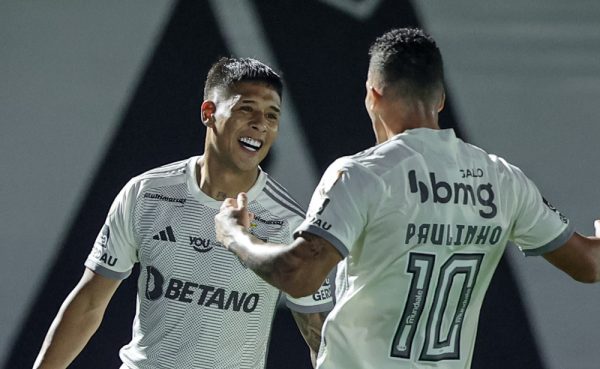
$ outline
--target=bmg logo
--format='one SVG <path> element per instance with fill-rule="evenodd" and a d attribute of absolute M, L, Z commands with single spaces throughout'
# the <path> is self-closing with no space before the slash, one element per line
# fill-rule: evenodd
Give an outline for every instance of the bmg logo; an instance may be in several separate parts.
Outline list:
<path fill-rule="evenodd" d="M 424 182 L 417 179 L 415 170 L 411 170 L 408 174 L 409 185 L 411 193 L 420 193 L 420 203 L 428 202 L 431 193 L 433 203 L 439 203 L 444 204 L 452 201 L 453 204 L 472 205 L 479 205 L 485 208 L 479 210 L 479 215 L 484 218 L 489 219 L 494 218 L 497 213 L 497 207 L 494 202 L 495 196 L 491 183 L 483 184 L 479 184 L 475 189 L 471 184 L 463 183 L 450 183 L 443 181 L 437 181 L 434 173 L 430 171 L 429 175 L 431 183 L 431 188 Z"/>

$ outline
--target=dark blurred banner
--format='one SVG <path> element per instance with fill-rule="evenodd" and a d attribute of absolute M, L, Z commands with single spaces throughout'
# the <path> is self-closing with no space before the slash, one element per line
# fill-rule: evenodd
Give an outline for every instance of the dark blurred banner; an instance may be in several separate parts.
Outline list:
<path fill-rule="evenodd" d="M 197 119 L 205 73 L 218 56 L 233 54 L 231 41 L 221 34 L 214 8 L 219 1 L 190 1 L 177 3 L 145 69 L 106 154 L 82 202 L 45 282 L 39 286 L 39 292 L 16 339 L 5 368 L 10 369 L 31 367 L 47 330 L 61 303 L 81 276 L 83 265 L 114 197 L 129 178 L 153 167 L 201 153 L 204 140 L 203 128 Z M 335 158 L 365 149 L 375 143 L 370 122 L 363 105 L 369 46 L 376 36 L 394 27 L 421 25 L 410 2 L 395 0 L 325 0 L 319 1 L 238 1 L 256 10 L 255 19 L 263 30 L 266 43 L 288 83 L 283 99 L 290 99 L 296 108 L 297 118 L 307 143 L 297 161 L 309 160 L 316 164 L 315 172 L 319 175 Z M 473 369 L 542 368 L 536 346 L 509 266 L 503 260 L 492 283 L 481 315 Z M 135 308 L 135 273 L 119 288 L 111 303 L 101 327 L 70 368 L 119 368 L 118 349 L 129 341 Z M 286 309 L 280 308 L 276 317 L 268 363 L 268 368 L 310 368 L 307 349 Z M 441 121 L 442 127 L 452 127 L 466 140 L 452 108 L 451 94 Z M 282 150 L 274 150 L 265 166 L 268 171 L 277 157 L 289 154 Z M 303 173 L 297 173 L 298 181 L 303 181 Z M 235 1 L 221 0 L 231 6 Z M 281 129 L 285 129 L 285 111 Z"/>

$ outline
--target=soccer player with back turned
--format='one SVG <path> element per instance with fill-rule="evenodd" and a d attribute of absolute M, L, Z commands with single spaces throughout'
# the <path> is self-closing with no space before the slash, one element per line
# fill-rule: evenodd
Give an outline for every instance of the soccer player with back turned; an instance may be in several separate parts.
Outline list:
<path fill-rule="evenodd" d="M 600 278 L 600 239 L 575 233 L 569 220 L 544 201 L 535 184 L 513 165 L 457 138 L 451 129 L 440 129 L 437 116 L 444 106 L 443 68 L 441 55 L 433 39 L 419 29 L 395 29 L 379 37 L 371 47 L 365 102 L 378 145 L 354 155 L 338 159 L 327 169 L 313 195 L 306 220 L 296 231 L 294 243 L 275 245 L 258 240 L 247 231 L 248 221 L 247 194 L 226 200 L 216 220 L 217 238 L 261 277 L 292 295 L 301 296 L 317 289 L 331 268 L 342 260 L 336 278 L 336 306 L 327 318 L 323 330 L 323 349 L 317 363 L 319 369 L 432 369 L 465 369 L 471 366 L 480 308 L 491 279 L 508 242 L 513 241 L 527 255 L 539 255 L 580 282 L 597 282 Z"/>

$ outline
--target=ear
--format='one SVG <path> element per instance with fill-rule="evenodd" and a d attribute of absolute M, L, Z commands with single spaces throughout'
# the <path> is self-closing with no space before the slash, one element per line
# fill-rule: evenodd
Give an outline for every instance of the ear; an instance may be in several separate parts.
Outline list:
<path fill-rule="evenodd" d="M 204 100 L 201 106 L 201 119 L 204 125 L 208 127 L 212 127 L 214 124 L 215 120 L 214 116 L 216 112 L 216 106 L 214 102 L 210 100 Z"/>
<path fill-rule="evenodd" d="M 373 85 L 367 85 L 367 92 L 370 98 L 369 100 L 371 105 L 370 108 L 372 109 L 377 105 L 378 105 L 382 98 L 383 94 L 380 88 L 377 87 Z"/>
<path fill-rule="evenodd" d="M 438 113 L 442 111 L 444 109 L 446 96 L 445 94 L 445 90 L 442 90 L 441 96 L 440 97 L 438 103 L 437 109 Z"/>

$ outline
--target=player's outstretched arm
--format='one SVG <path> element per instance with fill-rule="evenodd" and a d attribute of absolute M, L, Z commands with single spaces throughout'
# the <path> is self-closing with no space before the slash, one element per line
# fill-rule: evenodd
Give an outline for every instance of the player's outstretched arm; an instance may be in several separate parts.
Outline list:
<path fill-rule="evenodd" d="M 594 224 L 595 228 L 595 237 L 587 237 L 576 233 L 562 246 L 555 250 L 545 254 L 544 257 L 555 266 L 568 274 L 576 280 L 585 283 L 594 283 L 600 281 L 600 221 L 596 220 Z"/>
<path fill-rule="evenodd" d="M 307 296 L 315 292 L 321 285 L 330 271 L 342 258 L 339 252 L 327 241 L 317 236 L 306 233 L 295 239 L 293 243 L 289 245 L 266 243 L 253 236 L 248 230 L 250 222 L 250 218 L 247 208 L 247 197 L 245 193 L 239 193 L 237 200 L 229 198 L 224 201 L 220 212 L 215 218 L 217 240 L 226 248 L 236 254 L 245 265 L 270 284 L 296 298 Z"/>
<path fill-rule="evenodd" d="M 82 350 L 101 323 L 105 310 L 112 296 L 118 287 L 121 281 L 106 278 L 99 275 L 86 268 L 80 281 L 65 300 L 50 327 L 34 365 L 33 369 L 45 369 L 66 368 Z"/>
<path fill-rule="evenodd" d="M 310 350 L 311 361 L 313 368 L 316 367 L 316 360 L 321 341 L 321 333 L 324 322 L 329 312 L 311 313 L 302 313 L 292 310 L 292 314 L 296 323 Z"/>

